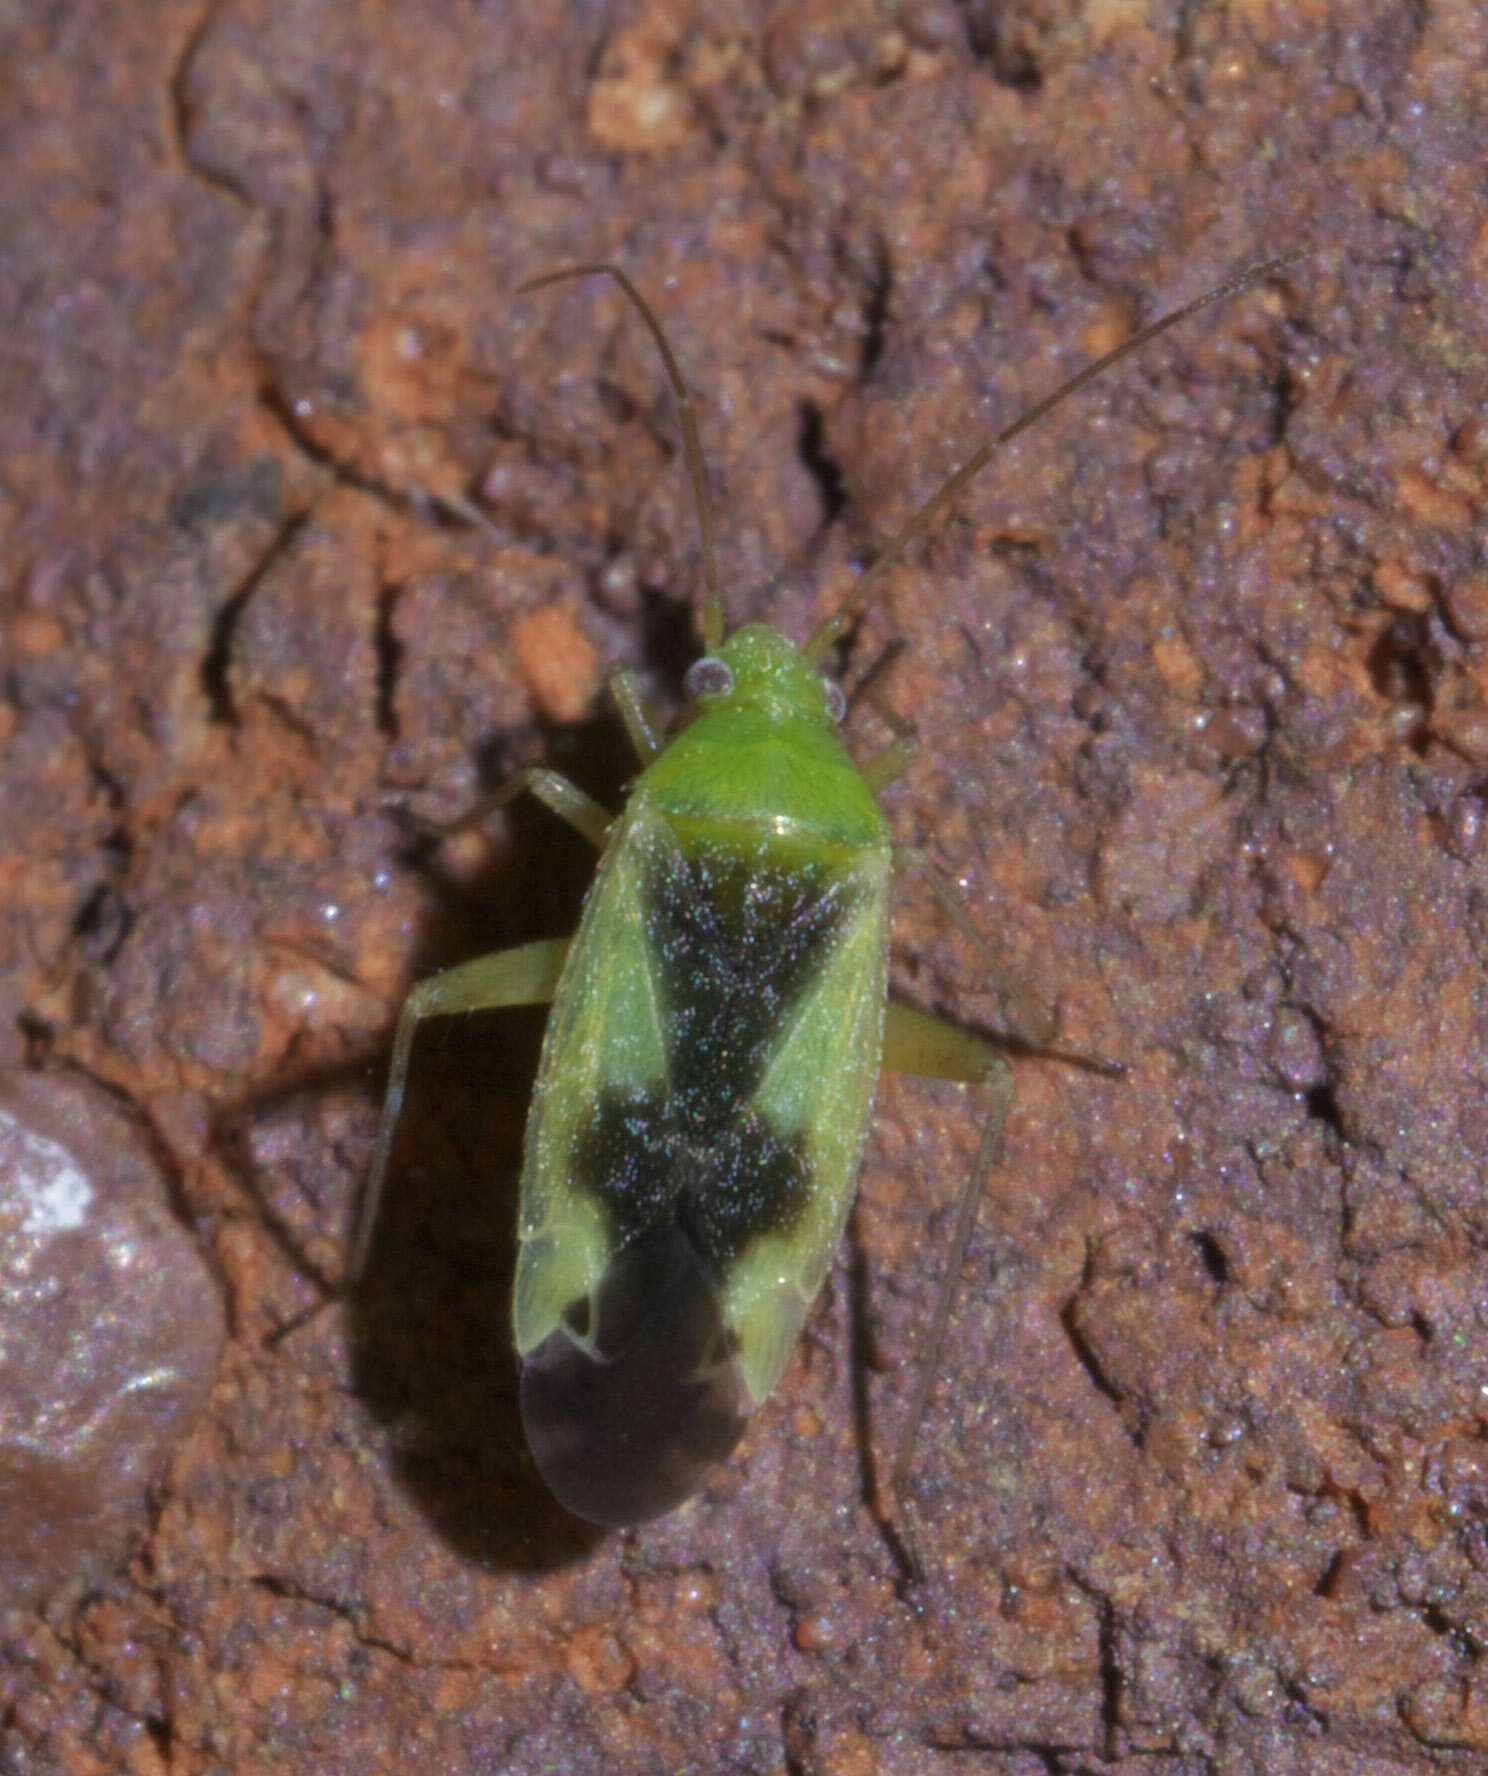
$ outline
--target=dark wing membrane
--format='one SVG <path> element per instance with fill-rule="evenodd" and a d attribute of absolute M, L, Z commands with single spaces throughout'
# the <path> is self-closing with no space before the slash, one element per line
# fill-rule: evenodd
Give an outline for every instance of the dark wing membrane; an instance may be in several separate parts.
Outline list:
<path fill-rule="evenodd" d="M 551 1487 L 571 1510 L 605 1524 L 641 1521 L 677 1505 L 729 1449 L 786 1361 L 846 1217 L 876 1075 L 883 1003 L 887 859 L 747 834 L 684 833 L 650 809 L 633 807 L 603 864 L 555 1002 L 527 1138 L 516 1314 L 528 1440 Z"/>
<path fill-rule="evenodd" d="M 598 1319 L 581 1340 L 560 1327 L 528 1354 L 521 1371 L 521 1410 L 529 1446 L 548 1487 L 567 1509 L 586 1520 L 616 1528 L 639 1524 L 665 1514 L 690 1497 L 738 1442 L 751 1407 L 724 1333 L 715 1286 L 689 1237 L 673 1222 L 658 1226 L 615 1255 L 593 1296 Z"/>

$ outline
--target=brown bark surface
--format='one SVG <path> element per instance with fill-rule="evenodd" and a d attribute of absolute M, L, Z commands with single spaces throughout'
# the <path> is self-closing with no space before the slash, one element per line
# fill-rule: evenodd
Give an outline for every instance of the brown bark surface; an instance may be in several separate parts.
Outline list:
<path fill-rule="evenodd" d="M 1488 998 L 1488 203 L 1488 23 L 1476 0 L 1175 4 L 819 0 L 351 7 L 334 0 L 0 6 L 0 1066 L 86 1073 L 125 1102 L 222 1297 L 230 1330 L 209 1405 L 171 1448 L 121 1562 L 0 1603 L 0 1768 L 36 1776 L 632 1772 L 1342 1775 L 1488 1768 Z M 521 1445 L 507 1329 L 516 1162 L 542 1018 L 527 1014 L 428 1033 L 367 1288 L 338 1300 L 396 1005 L 421 972 L 572 925 L 592 859 L 545 814 L 521 808 L 435 847 L 389 807 L 448 819 L 525 764 L 547 761 L 614 806 L 628 768 L 603 673 L 628 664 L 667 709 L 693 650 L 699 551 L 672 403 L 646 333 L 605 285 L 514 295 L 521 279 L 577 258 L 616 258 L 654 299 L 698 398 L 731 616 L 805 635 L 899 520 L 985 435 L 1159 310 L 1296 243 L 1307 261 L 1185 325 L 1018 442 L 895 576 L 841 659 L 849 690 L 900 639 L 887 697 L 919 724 L 921 755 L 886 798 L 899 838 L 928 849 L 1072 1044 L 1124 1060 L 1121 1081 L 1027 1055 L 924 1434 L 915 1489 L 931 1579 L 909 1592 L 871 1497 L 892 1451 L 977 1123 L 957 1090 L 886 1078 L 850 1239 L 782 1387 L 708 1491 L 667 1521 L 626 1536 L 586 1533 L 546 1499 Z M 911 881 L 896 923 L 895 990 L 981 1030 L 1006 1021 L 972 951 Z M 886 737 L 863 703 L 848 724 L 861 757 Z"/>

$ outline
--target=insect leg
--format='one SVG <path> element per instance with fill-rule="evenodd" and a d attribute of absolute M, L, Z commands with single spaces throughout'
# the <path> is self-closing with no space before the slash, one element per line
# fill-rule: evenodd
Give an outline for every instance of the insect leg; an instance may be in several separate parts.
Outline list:
<path fill-rule="evenodd" d="M 618 669 L 609 677 L 609 688 L 634 751 L 642 765 L 649 763 L 663 750 L 663 743 L 658 725 L 647 708 L 634 675 L 626 669 Z"/>
<path fill-rule="evenodd" d="M 902 1426 L 891 1477 L 903 1542 L 915 1579 L 923 1578 L 925 1570 L 908 1489 L 919 1433 L 934 1383 L 967 1249 L 986 1181 L 998 1157 L 1002 1130 L 1012 1091 L 1012 1072 L 1003 1057 L 986 1042 L 939 1019 L 891 1002 L 886 1012 L 883 1066 L 923 1076 L 985 1085 L 988 1104 L 976 1155 L 962 1194 L 931 1327 L 922 1352 L 910 1404 Z"/>
<path fill-rule="evenodd" d="M 887 700 L 885 686 L 888 677 L 903 650 L 903 643 L 891 643 L 879 656 L 854 694 L 854 701 L 866 701 L 896 738 L 891 744 L 861 766 L 861 773 L 871 792 L 876 795 L 903 774 L 915 756 L 917 749 L 917 730 L 913 721 L 898 714 Z"/>
<path fill-rule="evenodd" d="M 891 1000 L 887 1006 L 881 1068 L 919 1077 L 976 1084 L 1007 1068 L 1005 1056 L 993 1044 L 943 1019 Z"/>
<path fill-rule="evenodd" d="M 917 871 L 960 931 L 977 950 L 991 976 L 993 987 L 1012 1018 L 1015 1034 L 1023 1044 L 1047 1052 L 1054 1033 L 1054 1021 L 1048 1010 L 1034 1000 L 1025 986 L 1009 971 L 1004 961 L 972 921 L 956 891 L 928 857 L 916 848 L 894 847 L 895 867 Z"/>
<path fill-rule="evenodd" d="M 533 767 L 523 772 L 500 792 L 497 807 L 513 799 L 525 790 L 601 850 L 605 847 L 613 818 L 607 809 L 559 773 L 545 767 Z"/>
<path fill-rule="evenodd" d="M 399 818 L 415 829 L 443 838 L 467 830 L 527 792 L 599 849 L 604 850 L 613 817 L 606 808 L 559 773 L 543 766 L 525 769 L 496 790 L 481 797 L 472 807 L 448 823 L 429 820 L 399 806 Z"/>
<path fill-rule="evenodd" d="M 1126 1066 L 1115 1059 L 1062 1045 L 1053 1041 L 1054 1021 L 1051 1013 L 1034 999 L 1025 985 L 1009 971 L 993 945 L 975 926 L 954 889 L 925 854 L 913 848 L 895 847 L 894 856 L 896 867 L 917 869 L 956 925 L 978 951 L 993 979 L 994 988 L 1011 1014 L 1014 1026 L 1006 1035 L 1010 1045 L 1112 1077 L 1124 1077 Z"/>
<path fill-rule="evenodd" d="M 876 795 L 902 775 L 912 761 L 918 749 L 918 743 L 914 738 L 906 736 L 898 739 L 866 761 L 860 768 L 860 773 L 872 794 Z"/>
<path fill-rule="evenodd" d="M 889 702 L 886 693 L 887 682 L 896 664 L 906 650 L 907 644 L 901 637 L 888 643 L 875 660 L 853 694 L 853 702 L 866 701 L 895 736 L 901 740 L 913 739 L 918 732 L 913 719 L 900 715 Z"/>
<path fill-rule="evenodd" d="M 538 941 L 485 956 L 419 981 L 410 991 L 399 1014 L 387 1086 L 368 1185 L 359 1215 L 350 1266 L 350 1279 L 354 1284 L 365 1272 L 405 1090 L 416 1031 L 421 1022 L 433 1017 L 551 1002 L 569 946 L 569 939 Z"/>

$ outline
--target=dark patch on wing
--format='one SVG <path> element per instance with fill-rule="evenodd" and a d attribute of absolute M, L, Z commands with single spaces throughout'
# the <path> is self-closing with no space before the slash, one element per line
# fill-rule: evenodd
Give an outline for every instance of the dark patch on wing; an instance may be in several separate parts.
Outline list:
<path fill-rule="evenodd" d="M 760 1234 L 789 1232 L 810 1202 L 812 1163 L 799 1146 L 778 1136 L 750 1104 L 800 995 L 809 993 L 838 940 L 857 914 L 864 890 L 858 877 L 808 861 L 795 868 L 763 863 L 757 855 L 707 843 L 686 857 L 674 844 L 657 844 L 649 851 L 643 903 L 667 1046 L 669 1081 L 664 1089 L 602 1094 L 574 1149 L 572 1182 L 607 1207 L 620 1246 L 669 1217 L 683 1228 L 716 1277 Z"/>
<path fill-rule="evenodd" d="M 812 1179 L 811 1165 L 794 1144 L 777 1139 L 764 1119 L 746 1107 L 727 1118 L 705 1120 L 680 1113 L 675 1093 L 604 1093 L 576 1149 L 575 1179 L 608 1210 L 617 1246 L 626 1246 L 661 1221 L 682 1227 L 715 1276 L 721 1276 L 750 1240 L 761 1232 L 787 1230 L 807 1205 Z"/>
<path fill-rule="evenodd" d="M 645 915 L 669 1033 L 669 1059 L 674 1093 L 696 1101 L 694 1108 L 716 1125 L 751 1096 L 771 1058 L 793 1004 L 811 988 L 862 899 L 858 878 L 805 860 L 792 867 L 764 863 L 759 856 L 712 845 L 699 845 L 692 856 L 658 847 L 651 853 L 645 891 Z"/>

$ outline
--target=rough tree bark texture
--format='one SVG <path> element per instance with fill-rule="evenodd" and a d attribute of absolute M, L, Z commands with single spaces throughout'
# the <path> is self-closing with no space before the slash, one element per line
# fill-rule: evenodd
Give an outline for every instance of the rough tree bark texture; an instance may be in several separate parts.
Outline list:
<path fill-rule="evenodd" d="M 205 1264 L 229 1325 L 209 1402 L 119 1494 L 78 1510 L 79 1544 L 0 1598 L 0 1768 L 55 1773 L 681 1772 L 1364 1773 L 1488 1768 L 1488 1058 L 1488 423 L 1488 24 L 1476 0 L 1172 3 L 820 0 L 349 7 L 335 0 L 0 6 L 0 1066 L 80 1076 L 104 1128 L 123 1115 L 179 1231 L 141 1261 L 183 1267 L 175 1367 L 222 1333 L 198 1282 Z M 733 620 L 766 618 L 801 638 L 900 518 L 986 433 L 1159 309 L 1296 242 L 1307 261 L 1162 341 L 1011 450 L 896 577 L 842 659 L 849 687 L 902 637 L 887 695 L 920 725 L 922 754 L 888 799 L 900 838 L 929 848 L 1074 1043 L 1124 1059 L 1122 1082 L 1023 1057 L 1003 1168 L 983 1209 L 917 1472 L 931 1583 L 909 1597 L 870 1499 L 900 1419 L 976 1119 L 957 1091 L 886 1080 L 850 1241 L 786 1380 L 716 1484 L 671 1520 L 626 1537 L 584 1534 L 544 1497 L 523 1456 L 506 1329 L 515 1167 L 540 1017 L 429 1033 L 368 1287 L 337 1301 L 396 1003 L 418 972 L 572 924 L 589 860 L 545 815 L 519 811 L 441 848 L 411 836 L 389 802 L 445 818 L 538 758 L 614 801 L 626 769 L 602 674 L 628 663 L 665 703 L 692 651 L 698 552 L 671 404 L 649 340 L 605 286 L 513 296 L 520 279 L 579 257 L 617 257 L 655 299 L 698 395 Z M 996 1029 L 976 958 L 912 883 L 901 896 L 894 978 L 906 999 Z M 8 1274 L 0 1341 L 26 1327 L 22 1266 Z M 849 723 L 864 753 L 884 736 L 863 705 Z"/>

